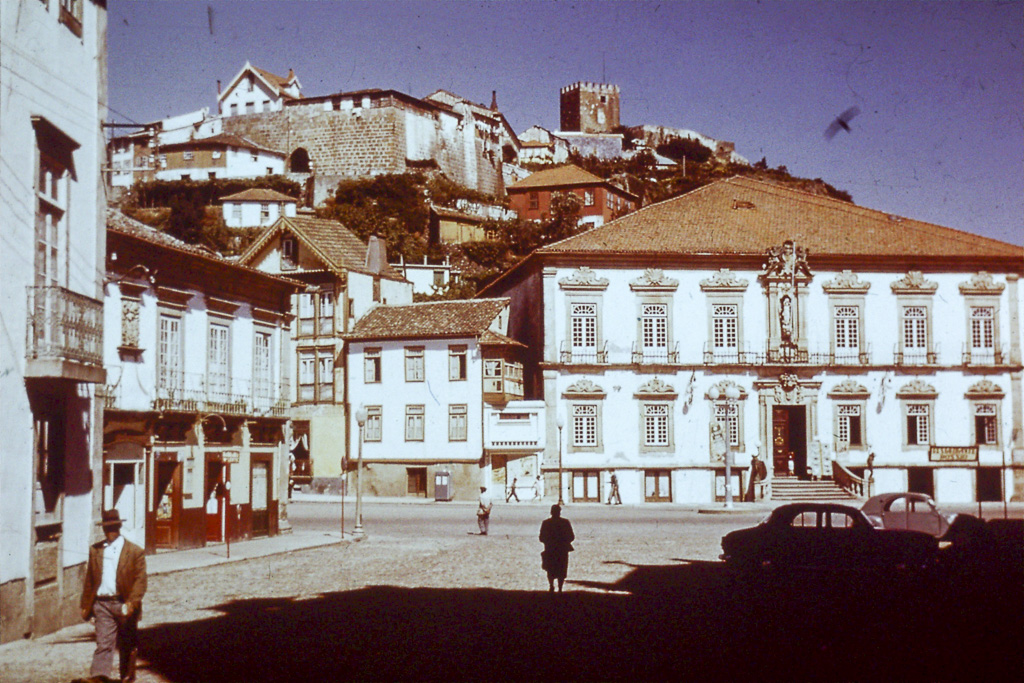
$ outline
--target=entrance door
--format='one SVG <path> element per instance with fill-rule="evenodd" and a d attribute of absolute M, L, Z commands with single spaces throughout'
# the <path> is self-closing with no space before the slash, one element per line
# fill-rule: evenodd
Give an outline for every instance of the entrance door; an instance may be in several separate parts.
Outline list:
<path fill-rule="evenodd" d="M 181 511 L 181 470 L 180 463 L 173 461 L 158 461 L 154 500 L 155 504 L 155 516 L 154 533 L 155 543 L 158 548 L 177 548 L 179 536 L 179 523 Z"/>
<path fill-rule="evenodd" d="M 269 515 L 270 492 L 269 467 L 269 462 L 262 460 L 254 460 L 252 464 L 251 475 L 252 532 L 254 536 L 264 536 L 269 535 L 270 524 Z"/>
<path fill-rule="evenodd" d="M 774 406 L 772 416 L 773 460 L 774 476 L 795 475 L 802 478 L 807 477 L 806 409 L 802 406 Z"/>
<path fill-rule="evenodd" d="M 224 489 L 224 465 L 221 461 L 208 460 L 206 464 L 205 480 L 206 536 L 206 542 L 219 542 L 223 540 L 225 504 Z"/>
<path fill-rule="evenodd" d="M 114 462 L 105 463 L 108 469 L 107 474 L 104 507 L 108 509 L 116 509 L 124 521 L 121 532 L 127 539 L 144 546 L 144 528 L 143 517 L 140 511 L 140 503 L 145 495 L 141 487 L 141 462 Z"/>

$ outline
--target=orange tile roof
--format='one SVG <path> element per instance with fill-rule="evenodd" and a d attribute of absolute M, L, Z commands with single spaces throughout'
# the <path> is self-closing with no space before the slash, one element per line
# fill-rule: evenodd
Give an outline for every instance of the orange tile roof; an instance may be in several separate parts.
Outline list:
<path fill-rule="evenodd" d="M 486 334 L 491 343 L 497 342 L 498 333 L 489 333 L 488 329 L 495 319 L 509 304 L 509 298 L 496 298 L 492 299 L 452 300 L 420 303 L 398 306 L 378 306 L 370 310 L 356 322 L 351 333 L 345 336 L 349 339 L 360 340 L 399 338 L 482 337 Z"/>
<path fill-rule="evenodd" d="M 549 169 L 541 170 L 509 186 L 507 190 L 547 187 L 558 187 L 576 185 L 604 185 L 607 181 L 574 165 L 567 165 Z"/>
<path fill-rule="evenodd" d="M 220 201 L 241 201 L 284 202 L 297 202 L 296 198 L 287 195 L 273 190 L 262 188 L 250 188 L 240 192 L 225 196 L 220 198 Z"/>
<path fill-rule="evenodd" d="M 852 256 L 1017 258 L 1024 267 L 1024 248 L 985 237 L 931 224 L 748 178 L 738 176 L 712 183 L 680 196 L 642 208 L 616 220 L 537 250 L 541 255 L 571 252 L 633 254 L 700 255 L 763 255 L 767 247 L 780 245 L 790 238 L 814 255 Z"/>
<path fill-rule="evenodd" d="M 283 232 L 290 232 L 319 257 L 329 269 L 338 274 L 348 270 L 365 274 L 376 275 L 366 267 L 366 257 L 367 245 L 341 223 L 333 220 L 304 215 L 292 217 L 282 217 L 264 231 L 250 247 L 241 255 L 240 260 L 247 263 L 268 244 L 273 237 Z M 388 279 L 404 281 L 403 277 L 388 264 L 384 264 L 381 276 Z"/>

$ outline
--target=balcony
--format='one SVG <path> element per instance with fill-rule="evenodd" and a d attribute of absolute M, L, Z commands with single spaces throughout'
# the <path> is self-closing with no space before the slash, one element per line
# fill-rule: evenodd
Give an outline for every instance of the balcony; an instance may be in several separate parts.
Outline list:
<path fill-rule="evenodd" d="M 524 394 L 523 383 L 523 369 L 522 364 L 498 359 L 484 359 L 483 393 L 485 401 L 503 403 L 513 400 L 522 399 Z"/>
<path fill-rule="evenodd" d="M 663 365 L 679 363 L 678 342 L 670 350 L 667 346 L 663 347 L 639 347 L 634 343 L 632 350 L 632 362 L 635 364 L 659 364 Z"/>
<path fill-rule="evenodd" d="M 965 345 L 962 351 L 962 364 L 966 366 L 998 366 L 1004 364 L 1005 360 L 1005 355 L 1002 347 L 972 348 Z"/>
<path fill-rule="evenodd" d="M 163 412 L 208 412 L 229 415 L 247 416 L 256 415 L 279 417 L 286 417 L 289 407 L 287 383 L 257 382 L 255 388 L 252 381 L 229 377 L 214 376 L 198 373 L 164 372 L 159 377 L 152 409 Z"/>
<path fill-rule="evenodd" d="M 715 347 L 710 345 L 706 342 L 704 346 L 703 355 L 703 363 L 706 365 L 752 365 L 758 362 L 758 354 L 747 350 L 741 350 L 737 347 Z"/>
<path fill-rule="evenodd" d="M 932 350 L 913 348 L 900 348 L 896 346 L 893 353 L 894 360 L 894 364 L 898 366 L 929 366 L 938 364 L 939 350 L 939 344 Z"/>
<path fill-rule="evenodd" d="M 80 382 L 103 383 L 105 379 L 102 354 L 103 324 L 103 302 L 57 286 L 28 287 L 27 354 L 25 377 L 67 379 Z"/>
<path fill-rule="evenodd" d="M 592 346 L 569 346 L 563 341 L 560 348 L 560 362 L 564 364 L 608 364 L 607 340 L 602 340 L 598 345 Z"/>

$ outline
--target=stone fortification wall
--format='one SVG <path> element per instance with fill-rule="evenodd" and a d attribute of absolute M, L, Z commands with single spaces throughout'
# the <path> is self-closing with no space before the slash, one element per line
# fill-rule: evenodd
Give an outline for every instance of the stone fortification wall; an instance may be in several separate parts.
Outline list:
<path fill-rule="evenodd" d="M 297 149 L 304 149 L 308 155 L 310 170 L 314 175 L 314 201 L 318 203 L 331 193 L 339 180 L 393 173 L 401 173 L 414 168 L 429 168 L 431 159 L 442 173 L 467 188 L 494 194 L 503 192 L 499 145 L 479 137 L 473 120 L 415 107 L 394 97 L 384 97 L 375 100 L 367 107 L 365 97 L 356 107 L 352 101 L 317 100 L 285 107 L 283 111 L 233 116 L 223 118 L 224 132 L 244 136 L 258 143 L 285 153 L 288 159 Z"/>

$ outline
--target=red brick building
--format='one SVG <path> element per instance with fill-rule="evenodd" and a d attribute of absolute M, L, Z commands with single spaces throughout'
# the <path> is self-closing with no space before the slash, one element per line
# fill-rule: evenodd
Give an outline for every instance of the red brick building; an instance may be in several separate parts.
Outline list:
<path fill-rule="evenodd" d="M 550 213 L 551 195 L 557 192 L 572 192 L 581 198 L 581 222 L 590 223 L 595 227 L 633 211 L 640 206 L 639 197 L 612 183 L 573 165 L 568 165 L 540 171 L 506 188 L 511 201 L 511 206 L 521 218 L 528 220 L 545 220 Z"/>

